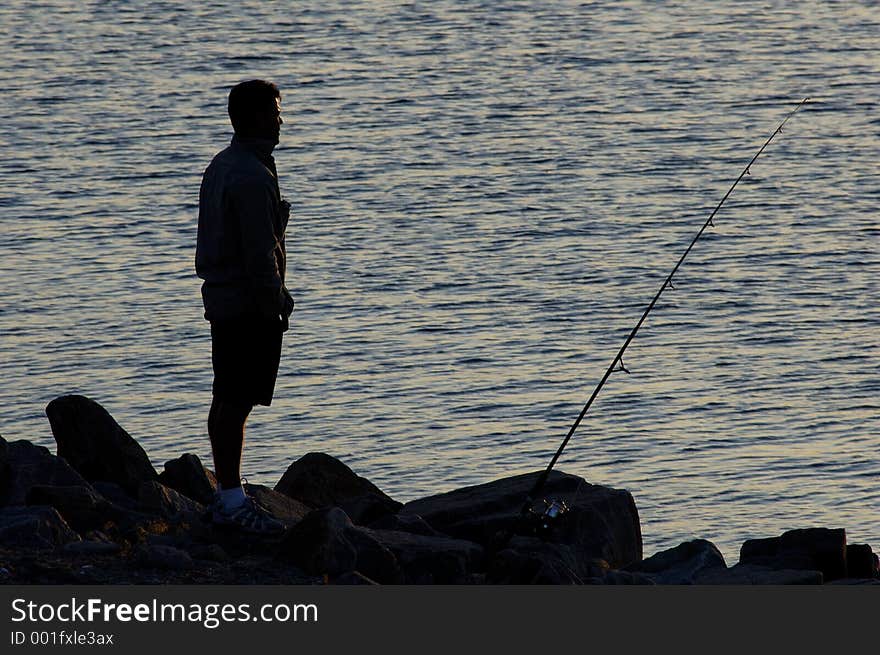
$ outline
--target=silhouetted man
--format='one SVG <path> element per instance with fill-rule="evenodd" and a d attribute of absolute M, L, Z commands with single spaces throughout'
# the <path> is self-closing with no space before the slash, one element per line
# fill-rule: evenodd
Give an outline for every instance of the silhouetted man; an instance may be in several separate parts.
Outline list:
<path fill-rule="evenodd" d="M 203 279 L 202 294 L 206 319 L 211 322 L 213 381 L 213 400 L 207 421 L 216 475 L 221 487 L 210 509 L 213 522 L 260 534 L 278 533 L 284 526 L 262 508 L 242 489 L 240 468 L 246 420 L 254 405 L 271 405 L 279 365 L 283 332 L 287 329 L 294 302 L 285 286 L 286 253 L 284 239 L 290 205 L 281 198 L 272 151 L 279 141 L 281 118 L 280 92 L 275 85 L 258 79 L 236 85 L 229 94 L 228 111 L 235 133 L 230 145 L 214 157 L 204 174 L 200 190 L 196 272 Z"/>

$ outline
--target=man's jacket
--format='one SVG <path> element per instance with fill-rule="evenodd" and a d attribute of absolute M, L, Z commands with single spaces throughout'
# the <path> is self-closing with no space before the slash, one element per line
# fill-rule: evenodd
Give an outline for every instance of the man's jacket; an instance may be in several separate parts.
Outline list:
<path fill-rule="evenodd" d="M 211 321 L 257 315 L 269 318 L 288 317 L 293 308 L 293 300 L 285 287 L 286 253 L 284 238 L 289 216 L 289 204 L 281 198 L 272 151 L 273 142 L 234 136 L 229 147 L 216 155 L 204 173 L 200 190 L 198 229 L 195 263 L 197 275 L 203 279 L 202 295 L 206 319 Z"/>

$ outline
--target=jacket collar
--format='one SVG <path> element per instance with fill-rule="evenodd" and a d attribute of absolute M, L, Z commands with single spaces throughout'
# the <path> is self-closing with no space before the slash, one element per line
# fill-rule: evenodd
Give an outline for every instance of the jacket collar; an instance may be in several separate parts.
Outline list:
<path fill-rule="evenodd" d="M 276 144 L 271 139 L 265 139 L 249 137 L 242 137 L 236 134 L 232 138 L 231 142 L 233 146 L 237 146 L 252 152 L 262 159 L 272 160 L 271 156 Z"/>

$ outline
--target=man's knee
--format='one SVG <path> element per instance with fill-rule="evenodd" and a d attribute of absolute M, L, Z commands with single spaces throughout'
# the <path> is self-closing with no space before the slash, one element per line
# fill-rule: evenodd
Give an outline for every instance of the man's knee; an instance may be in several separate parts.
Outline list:
<path fill-rule="evenodd" d="M 247 418 L 253 407 L 253 405 L 221 400 L 214 397 L 209 415 L 209 428 L 214 424 L 243 424 Z"/>

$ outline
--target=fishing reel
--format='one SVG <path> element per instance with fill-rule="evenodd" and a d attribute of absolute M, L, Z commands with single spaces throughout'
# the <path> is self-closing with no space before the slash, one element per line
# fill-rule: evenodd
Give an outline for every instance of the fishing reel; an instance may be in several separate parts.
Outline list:
<path fill-rule="evenodd" d="M 569 512 L 569 508 L 564 500 L 556 498 L 542 499 L 543 507 L 536 510 L 534 507 L 529 510 L 528 519 L 528 523 L 529 527 L 528 532 L 540 538 L 548 538 L 560 523 L 565 515 Z"/>

